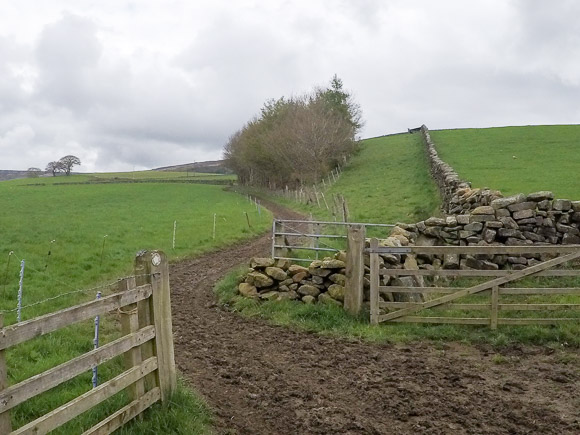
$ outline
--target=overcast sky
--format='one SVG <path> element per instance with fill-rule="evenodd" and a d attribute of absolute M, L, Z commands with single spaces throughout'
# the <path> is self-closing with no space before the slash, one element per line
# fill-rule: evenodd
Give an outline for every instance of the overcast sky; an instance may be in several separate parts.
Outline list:
<path fill-rule="evenodd" d="M 241 1 L 133 0 L 0 0 L 0 169 L 25 169 L 32 166 L 40 167 L 67 154 L 77 155 L 82 161 L 81 171 L 109 171 L 141 169 L 220 158 L 225 140 L 260 110 L 266 99 L 303 93 L 318 85 L 326 85 L 336 72 L 361 106 L 366 124 L 361 136 L 368 137 L 399 132 L 424 123 L 432 129 L 537 124 L 576 124 L 580 118 L 580 1 L 570 0 L 461 0 Z"/>

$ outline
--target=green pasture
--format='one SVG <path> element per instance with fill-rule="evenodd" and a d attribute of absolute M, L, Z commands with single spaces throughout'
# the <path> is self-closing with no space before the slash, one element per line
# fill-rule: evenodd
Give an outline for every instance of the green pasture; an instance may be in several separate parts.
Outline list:
<path fill-rule="evenodd" d="M 580 166 L 580 125 L 555 125 L 551 126 L 531 126 L 431 131 L 431 135 L 441 158 L 452 166 L 458 173 L 460 177 L 471 182 L 474 187 L 487 187 L 499 190 L 505 195 L 533 192 L 543 190 L 552 190 L 557 198 L 580 199 L 580 178 L 577 173 Z"/>
<path fill-rule="evenodd" d="M 4 324 L 15 323 L 16 315 L 12 310 L 16 307 L 20 265 L 20 260 L 25 259 L 22 320 L 94 299 L 101 285 L 113 282 L 119 277 L 132 274 L 134 256 L 140 249 L 157 249 L 165 251 L 171 261 L 199 254 L 260 233 L 271 227 L 271 215 L 263 208 L 260 213 L 243 196 L 224 191 L 222 186 L 177 184 L 29 185 L 30 180 L 15 180 L 0 183 L 0 310 L 4 311 Z M 93 321 L 88 321 L 22 344 L 6 352 L 10 383 L 15 383 L 92 349 Z M 139 424 L 138 433 L 198 433 L 209 417 L 207 411 L 200 408 L 200 399 L 181 387 L 175 398 L 176 406 L 171 412 L 152 412 L 152 417 Z M 91 388 L 91 373 L 87 373 L 15 408 L 12 413 L 15 428 L 30 421 Z M 121 393 L 54 433 L 79 433 L 105 416 L 105 411 L 127 401 L 125 395 Z M 118 336 L 118 321 L 114 315 L 101 317 L 101 344 L 109 342 Z M 118 358 L 99 366 L 99 379 L 102 383 L 121 372 L 122 360 Z M 174 221 L 176 225 L 175 250 L 173 246 Z M 214 213 L 216 225 L 215 240 L 213 236 Z M 46 302 L 42 300 L 69 293 Z M 83 176 L 65 177 L 71 181 Z"/>

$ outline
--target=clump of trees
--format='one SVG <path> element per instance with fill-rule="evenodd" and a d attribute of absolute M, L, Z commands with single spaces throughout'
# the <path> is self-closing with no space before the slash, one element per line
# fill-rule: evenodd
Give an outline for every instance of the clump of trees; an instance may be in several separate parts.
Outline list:
<path fill-rule="evenodd" d="M 45 170 L 55 176 L 59 173 L 63 173 L 68 176 L 70 175 L 73 167 L 82 163 L 79 158 L 73 155 L 68 155 L 63 157 L 57 161 L 53 161 L 48 163 Z"/>
<path fill-rule="evenodd" d="M 362 126 L 360 106 L 353 100 L 352 95 L 344 89 L 342 81 L 335 75 L 327 88 L 317 88 L 310 93 L 301 96 L 267 101 L 261 111 L 260 115 L 251 120 L 241 129 L 232 135 L 225 146 L 224 153 L 227 166 L 237 174 L 239 183 L 273 188 L 292 187 L 312 184 L 319 181 L 339 164 L 343 164 L 356 149 L 356 137 Z"/>

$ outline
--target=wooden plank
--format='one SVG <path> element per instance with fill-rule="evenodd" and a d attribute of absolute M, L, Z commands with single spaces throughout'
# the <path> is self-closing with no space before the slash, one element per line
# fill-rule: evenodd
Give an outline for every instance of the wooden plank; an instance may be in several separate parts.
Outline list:
<path fill-rule="evenodd" d="M 491 304 L 460 304 L 446 303 L 431 308 L 431 309 L 450 310 L 487 310 L 491 309 Z M 379 305 L 380 308 L 396 308 L 398 309 L 412 307 L 422 303 L 410 302 L 380 302 Z"/>
<path fill-rule="evenodd" d="M 365 241 L 365 227 L 361 225 L 353 225 L 348 227 L 346 259 L 346 280 L 345 287 L 344 308 L 350 315 L 358 315 L 362 307 L 364 293 L 363 289 L 364 283 L 364 263 L 363 252 Z"/>
<path fill-rule="evenodd" d="M 556 304 L 533 304 L 499 304 L 499 310 L 504 311 L 551 311 L 570 310 L 574 311 L 576 310 L 580 310 L 580 304 L 562 304 L 564 303 Z"/>
<path fill-rule="evenodd" d="M 157 371 L 162 403 L 168 403 L 171 396 L 177 389 L 177 379 L 175 362 L 174 357 L 174 350 L 170 293 L 168 262 L 164 253 L 159 251 L 153 251 L 151 254 L 151 266 L 153 294 L 152 293 L 153 315 L 153 319 L 156 333 L 155 344 L 155 350 L 158 360 L 159 370 Z"/>
<path fill-rule="evenodd" d="M 83 435 L 106 435 L 110 434 L 127 423 L 155 403 L 160 400 L 161 395 L 158 386 L 145 394 L 140 400 L 132 402 L 98 424 L 83 433 Z"/>
<path fill-rule="evenodd" d="M 430 323 L 453 324 L 480 325 L 489 325 L 491 319 L 487 318 L 468 318 L 446 317 L 431 317 L 409 316 L 401 317 L 391 320 L 392 322 L 409 323 Z M 380 321 L 384 321 L 383 318 L 387 316 L 381 316 Z"/>
<path fill-rule="evenodd" d="M 28 340 L 32 338 L 44 335 L 62 328 L 124 306 L 148 298 L 152 293 L 151 285 L 144 285 L 127 292 L 115 294 L 99 299 L 88 302 L 6 327 L 0 330 L 0 349 L 5 349 Z"/>
<path fill-rule="evenodd" d="M 378 254 L 372 253 L 368 255 L 370 255 L 370 320 L 371 324 L 378 324 L 378 318 L 380 314 L 379 307 L 379 273 L 378 275 L 379 267 L 379 259 Z M 373 237 L 370 241 L 370 245 L 371 249 L 378 247 L 378 239 Z"/>
<path fill-rule="evenodd" d="M 421 269 L 417 270 L 397 269 L 380 269 L 380 275 L 399 276 L 441 276 L 480 277 L 498 277 L 509 276 L 520 271 L 506 270 L 461 270 L 441 269 L 431 270 Z M 536 276 L 550 277 L 557 276 L 580 276 L 580 269 L 578 270 L 547 270 L 536 274 Z"/>
<path fill-rule="evenodd" d="M 580 251 L 565 255 L 513 273 L 508 276 L 497 278 L 492 280 L 455 293 L 447 295 L 428 301 L 424 302 L 418 307 L 410 307 L 395 312 L 389 313 L 382 317 L 386 321 L 414 313 L 422 309 L 430 308 L 434 306 L 454 300 L 464 296 L 477 293 L 491 288 L 494 286 L 499 286 L 509 282 L 517 280 L 527 276 L 531 276 L 548 268 L 554 267 L 566 262 L 580 257 Z"/>
<path fill-rule="evenodd" d="M 506 288 L 500 288 L 500 294 L 504 295 L 543 295 L 566 294 L 576 294 L 580 295 L 580 288 L 571 287 L 569 288 L 513 288 L 510 287 Z"/>
<path fill-rule="evenodd" d="M 122 335 L 126 335 L 139 331 L 138 308 L 137 303 L 126 306 L 119 310 L 120 314 L 120 318 Z M 139 366 L 142 362 L 141 347 L 134 347 L 124 354 L 124 362 L 126 370 L 130 369 L 135 366 Z M 130 401 L 136 400 L 144 394 L 145 390 L 145 384 L 144 379 L 140 379 L 128 388 L 128 392 Z M 118 290 L 122 292 L 135 287 L 136 285 L 135 278 L 131 278 L 122 281 Z"/>
<path fill-rule="evenodd" d="M 8 380 L 7 369 L 4 350 L 0 350 L 0 394 L 4 392 L 7 387 L 8 389 Z M 0 413 L 0 434 L 6 434 L 12 432 L 11 417 L 11 413 L 8 411 Z M 0 312 L 0 328 L 2 328 L 4 319 L 4 314 Z"/>
<path fill-rule="evenodd" d="M 576 294 L 580 295 L 580 288 L 575 287 L 551 288 L 544 288 L 510 287 L 504 288 L 502 287 L 499 289 L 500 295 L 535 295 Z M 464 290 L 468 287 L 426 287 L 420 288 L 420 292 L 425 294 L 436 293 L 445 294 L 454 293 L 458 291 Z M 379 286 L 379 293 L 417 293 L 418 288 L 414 287 L 384 286 Z"/>
<path fill-rule="evenodd" d="M 539 245 L 509 246 L 499 245 L 497 246 L 410 246 L 405 247 L 409 252 L 417 254 L 455 254 L 459 255 L 494 254 L 500 255 L 503 254 L 512 254 L 516 255 L 528 253 L 529 254 L 568 254 L 580 251 L 580 245 Z M 379 247 L 375 249 L 366 249 L 366 252 L 387 253 L 391 253 L 397 249 L 386 247 Z"/>
<path fill-rule="evenodd" d="M 503 325 L 537 325 L 535 324 L 544 325 L 552 325 L 564 322 L 579 322 L 580 320 L 577 318 L 500 318 L 498 320 L 498 324 Z"/>
<path fill-rule="evenodd" d="M 147 251 L 141 251 L 136 254 L 134 265 L 134 274 L 136 278 L 136 285 L 151 284 L 151 270 L 150 253 Z M 149 298 L 138 302 L 138 315 L 139 329 L 153 324 L 152 319 L 152 298 Z M 154 355 L 153 345 L 153 341 L 148 341 L 141 346 L 141 351 L 142 359 L 147 359 Z M 146 389 L 149 389 L 157 385 L 156 376 L 150 375 L 145 378 Z"/>
<path fill-rule="evenodd" d="M 497 329 L 498 323 L 498 316 L 499 294 L 499 287 L 496 285 L 492 287 L 491 296 L 491 303 L 490 324 L 490 328 L 493 330 Z"/>
<path fill-rule="evenodd" d="M 47 433 L 61 426 L 81 414 L 133 384 L 141 379 L 146 375 L 157 369 L 157 359 L 153 357 L 132 368 L 127 371 L 89 391 L 43 416 L 12 432 L 13 435 L 33 435 L 41 433 Z"/>
<path fill-rule="evenodd" d="M 131 348 L 151 339 L 155 337 L 155 329 L 151 326 L 140 330 L 133 334 L 118 339 L 101 347 L 53 368 L 7 388 L 0 393 L 0 413 L 10 409 L 19 404 L 68 380 L 112 358 L 125 352 Z"/>

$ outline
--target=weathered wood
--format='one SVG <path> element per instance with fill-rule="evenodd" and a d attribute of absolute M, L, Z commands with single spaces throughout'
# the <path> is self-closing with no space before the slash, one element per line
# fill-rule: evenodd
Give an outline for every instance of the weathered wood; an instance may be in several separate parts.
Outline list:
<path fill-rule="evenodd" d="M 151 285 L 144 285 L 123 293 L 119 293 L 85 303 L 6 327 L 0 330 L 0 349 L 5 349 L 33 338 L 55 331 L 59 329 L 79 322 L 138 301 L 144 300 L 150 296 L 152 292 Z"/>
<path fill-rule="evenodd" d="M 562 288 L 533 288 L 521 287 L 523 288 L 511 287 L 505 288 L 501 287 L 499 291 L 501 295 L 533 295 L 542 294 L 546 295 L 563 294 L 580 294 L 580 288 L 576 287 Z M 425 287 L 420 289 L 422 293 L 437 293 L 446 294 L 453 293 L 466 289 L 466 287 Z M 414 287 L 383 286 L 379 286 L 379 293 L 416 293 L 418 288 Z"/>
<path fill-rule="evenodd" d="M 370 256 L 370 318 L 371 324 L 378 324 L 378 319 L 380 314 L 379 307 L 379 273 L 378 275 L 379 267 L 379 263 L 378 254 L 371 253 Z M 372 238 L 370 241 L 370 245 L 371 249 L 378 247 L 378 239 Z"/>
<path fill-rule="evenodd" d="M 136 281 L 136 285 L 151 284 L 151 270 L 150 253 L 147 251 L 141 251 L 136 254 L 134 265 L 134 273 Z M 152 313 L 153 307 L 152 302 L 152 298 L 137 302 L 139 329 L 152 324 Z M 141 355 L 144 360 L 149 358 L 154 355 L 153 344 L 151 341 L 144 343 L 141 347 Z M 156 376 L 150 375 L 145 378 L 146 389 L 149 389 L 156 385 Z"/>
<path fill-rule="evenodd" d="M 96 425 L 92 428 L 84 432 L 83 435 L 107 435 L 113 432 L 141 413 L 156 402 L 160 400 L 160 389 L 157 387 L 143 395 L 140 400 L 132 402 Z"/>
<path fill-rule="evenodd" d="M 168 262 L 164 253 L 157 251 L 152 251 L 150 256 L 152 279 L 151 284 L 153 288 L 152 300 L 153 306 L 153 319 L 156 333 L 155 350 L 158 360 L 159 370 L 157 371 L 162 403 L 168 403 L 171 396 L 176 390 L 177 386 L 176 368 L 174 357 L 174 350 L 169 279 Z"/>
<path fill-rule="evenodd" d="M 97 349 L 91 351 L 76 358 L 30 378 L 15 385 L 11 386 L 0 392 L 0 413 L 4 412 L 23 402 L 64 382 L 84 372 L 89 370 L 93 367 L 111 359 L 116 356 L 155 337 L 155 328 L 150 326 L 130 335 L 120 338 Z"/>
<path fill-rule="evenodd" d="M 498 320 L 498 324 L 503 325 L 552 325 L 564 322 L 574 321 L 578 322 L 578 318 L 500 318 Z"/>
<path fill-rule="evenodd" d="M 499 304 L 499 310 L 502 311 L 551 311 L 580 310 L 580 304 L 568 304 L 564 303 L 552 304 L 533 304 Z"/>
<path fill-rule="evenodd" d="M 437 310 L 488 310 L 491 308 L 491 304 L 468 304 L 470 303 L 460 304 L 447 303 L 430 308 Z M 412 307 L 417 306 L 421 302 L 380 302 L 379 305 L 380 308 L 387 308 L 391 309 L 394 308 L 398 309 Z"/>
<path fill-rule="evenodd" d="M 346 277 L 344 307 L 347 312 L 352 315 L 358 315 L 361 311 L 364 293 L 363 291 L 364 279 L 364 263 L 363 252 L 365 241 L 365 227 L 361 225 L 353 225 L 348 227 L 347 241 Z"/>
<path fill-rule="evenodd" d="M 7 369 L 4 350 L 0 350 L 0 394 L 2 394 L 7 387 L 8 389 L 8 380 Z M 5 434 L 10 433 L 12 429 L 11 422 L 11 416 L 9 411 L 0 413 L 0 434 Z M 3 328 L 4 317 L 3 313 L 0 313 L 0 328 Z"/>
<path fill-rule="evenodd" d="M 395 322 L 418 323 L 430 323 L 453 324 L 482 325 L 489 325 L 490 319 L 488 318 L 468 318 L 446 317 L 430 317 L 408 316 L 390 320 L 390 321 Z M 385 321 L 384 317 L 387 315 L 383 315 L 378 321 Z"/>
<path fill-rule="evenodd" d="M 471 255 L 482 254 L 522 254 L 526 253 L 535 254 L 567 254 L 576 252 L 580 250 L 580 245 L 551 245 L 547 246 L 539 245 L 509 246 L 499 245 L 495 246 L 408 246 L 400 248 L 380 247 L 372 249 L 372 252 L 383 253 L 395 253 L 406 252 L 418 254 L 467 254 Z M 371 253 L 371 248 L 364 250 Z"/>
<path fill-rule="evenodd" d="M 122 335 L 126 335 L 139 331 L 138 308 L 137 303 L 126 306 L 119 310 L 120 314 L 121 329 Z M 142 360 L 141 349 L 140 347 L 134 347 L 124 354 L 124 361 L 126 370 L 130 369 L 141 364 Z M 145 390 L 145 384 L 144 379 L 140 379 L 128 388 L 128 393 L 131 401 L 136 400 L 144 394 Z M 118 291 L 123 292 L 135 287 L 135 278 L 122 281 Z"/>
<path fill-rule="evenodd" d="M 490 328 L 493 330 L 497 329 L 498 323 L 498 316 L 499 294 L 499 288 L 497 285 L 492 287 L 491 296 L 491 301 L 490 324 Z"/>
<path fill-rule="evenodd" d="M 382 317 L 385 320 L 390 320 L 404 316 L 407 316 L 418 311 L 457 299 L 461 297 L 480 292 L 491 288 L 494 286 L 499 286 L 509 282 L 517 280 L 527 276 L 535 275 L 549 268 L 557 266 L 580 257 L 580 250 L 576 252 L 559 257 L 513 273 L 508 276 L 495 279 L 452 294 L 440 297 L 423 303 L 419 306 L 406 308 L 395 312 L 389 313 Z"/>
<path fill-rule="evenodd" d="M 443 269 L 433 270 L 421 269 L 417 270 L 399 269 L 380 269 L 380 275 L 399 276 L 441 276 L 480 277 L 500 277 L 512 275 L 521 271 L 507 270 L 459 270 Z M 536 276 L 548 277 L 561 276 L 580 276 L 580 269 L 576 270 L 547 270 L 536 274 Z M 530 269 L 529 268 L 523 269 L 524 270 Z"/>
<path fill-rule="evenodd" d="M 112 396 L 116 394 L 141 379 L 146 375 L 157 369 L 157 359 L 152 357 L 138 366 L 133 367 L 127 371 L 89 391 L 43 416 L 12 432 L 12 435 L 33 435 L 41 433 L 47 433 L 57 428 Z"/>

